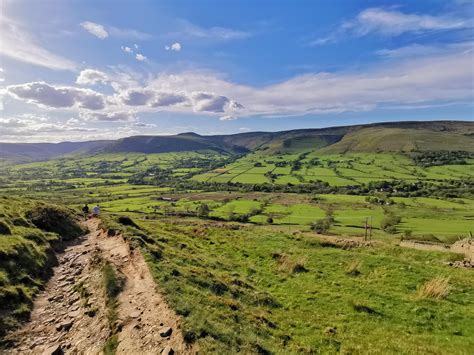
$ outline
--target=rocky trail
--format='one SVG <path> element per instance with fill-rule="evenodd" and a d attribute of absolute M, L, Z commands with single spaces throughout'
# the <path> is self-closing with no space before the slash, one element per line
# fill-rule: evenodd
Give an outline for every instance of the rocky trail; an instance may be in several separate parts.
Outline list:
<path fill-rule="evenodd" d="M 180 327 L 180 319 L 166 303 L 164 297 L 157 290 L 151 274 L 139 250 L 132 250 L 122 236 L 108 236 L 107 232 L 99 229 L 100 220 L 92 219 L 86 222 L 90 232 L 66 248 L 64 252 L 58 256 L 59 262 L 45 288 L 36 298 L 30 320 L 21 328 L 9 334 L 6 339 L 10 347 L 2 351 L 6 354 L 102 354 L 104 346 L 112 336 L 116 341 L 116 354 L 189 354 L 197 352 L 184 343 Z M 115 316 L 111 321 L 104 284 L 103 267 L 105 263 L 111 265 L 121 282 L 122 287 L 116 298 Z"/>

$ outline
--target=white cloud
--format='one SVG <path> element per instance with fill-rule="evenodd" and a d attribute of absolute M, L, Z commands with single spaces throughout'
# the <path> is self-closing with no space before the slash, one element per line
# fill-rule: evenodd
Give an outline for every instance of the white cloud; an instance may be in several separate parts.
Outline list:
<path fill-rule="evenodd" d="M 37 40 L 32 37 L 19 23 L 8 18 L 2 15 L 0 10 L 0 29 L 1 37 L 0 54 L 11 58 L 15 60 L 31 64 L 48 68 L 54 70 L 75 70 L 77 66 L 74 62 L 61 56 L 54 54 L 46 49 L 39 45 Z"/>
<path fill-rule="evenodd" d="M 178 42 L 173 43 L 171 46 L 165 46 L 166 51 L 167 50 L 176 51 L 180 51 L 182 48 L 180 43 Z"/>
<path fill-rule="evenodd" d="M 152 35 L 132 29 L 122 29 L 114 27 L 108 27 L 107 29 L 110 35 L 111 36 L 124 39 L 132 39 L 145 41 L 150 40 L 154 38 Z"/>
<path fill-rule="evenodd" d="M 157 126 L 154 124 L 140 122 L 136 122 L 131 124 L 133 126 L 131 127 L 146 128 L 154 128 Z"/>
<path fill-rule="evenodd" d="M 352 20 L 343 23 L 332 33 L 326 36 L 315 39 L 309 42 L 310 46 L 324 45 L 329 43 L 333 43 L 345 38 L 352 36 L 360 37 L 372 34 L 378 34 L 384 36 L 398 36 L 405 33 L 421 33 L 435 31 L 459 30 L 474 27 L 474 23 L 471 19 L 457 18 L 446 16 L 437 16 L 418 14 L 410 14 L 391 9 L 379 8 L 369 8 L 362 11 Z"/>
<path fill-rule="evenodd" d="M 142 55 L 141 53 L 137 53 L 136 55 L 136 59 L 139 61 L 145 61 L 147 59 L 146 56 Z"/>
<path fill-rule="evenodd" d="M 109 82 L 109 79 L 107 75 L 103 72 L 96 70 L 90 69 L 86 69 L 81 71 L 76 81 L 77 84 L 84 85 L 92 85 L 100 83 L 105 84 Z"/>
<path fill-rule="evenodd" d="M 82 120 L 89 121 L 95 121 L 116 122 L 134 122 L 137 120 L 136 113 L 132 111 L 121 111 L 119 112 L 80 112 L 79 116 Z"/>
<path fill-rule="evenodd" d="M 18 141 L 20 138 L 22 142 L 33 141 L 50 141 L 52 136 L 57 137 L 64 137 L 60 140 L 70 139 L 71 135 L 78 134 L 89 134 L 96 131 L 96 129 L 85 127 L 75 126 L 74 123 L 69 120 L 66 124 L 57 122 L 49 122 L 31 115 L 28 117 L 23 116 L 18 117 L 0 118 L 0 141 L 6 142 L 11 141 Z"/>
<path fill-rule="evenodd" d="M 99 110 L 105 108 L 105 100 L 104 95 L 89 89 L 81 89 L 73 87 L 61 86 L 53 86 L 43 82 L 32 82 L 24 84 L 7 86 L 7 93 L 17 99 L 32 103 L 42 107 L 51 108 L 82 108 L 92 110 Z"/>
<path fill-rule="evenodd" d="M 206 28 L 198 26 L 188 21 L 184 20 L 180 20 L 179 25 L 180 28 L 177 32 L 169 33 L 166 35 L 170 37 L 175 37 L 198 38 L 208 40 L 226 41 L 243 39 L 253 36 L 250 32 L 221 27 L 214 27 Z"/>
<path fill-rule="evenodd" d="M 127 46 L 122 46 L 121 49 L 125 52 L 129 53 L 133 53 L 133 52 L 132 48 L 131 48 Z"/>
<path fill-rule="evenodd" d="M 225 112 L 225 106 L 231 101 L 226 97 L 221 95 L 217 95 L 213 93 L 203 92 L 192 92 L 191 97 L 193 104 L 194 110 L 198 112 L 214 112 L 216 113 Z"/>
<path fill-rule="evenodd" d="M 222 121 L 229 121 L 236 120 L 237 118 L 236 116 L 228 115 L 224 116 L 223 116 L 219 118 Z"/>
<path fill-rule="evenodd" d="M 95 36 L 100 39 L 104 39 L 108 37 L 109 35 L 108 33 L 102 25 L 88 21 L 87 21 L 80 23 L 81 27 L 82 27 L 91 34 Z"/>
<path fill-rule="evenodd" d="M 4 69 L 0 67 L 0 83 L 4 82 L 5 81 L 4 70 Z"/>
<path fill-rule="evenodd" d="M 420 15 L 416 14 L 409 14 L 393 10 L 388 10 L 381 8 L 370 8 L 360 12 L 354 21 L 344 24 L 343 26 L 354 31 L 357 34 L 362 36 L 371 33 L 378 33 L 389 36 L 394 35 L 399 35 L 406 32 L 421 32 L 437 30 L 446 30 L 459 29 L 468 27 L 472 27 L 472 22 L 460 19 L 456 19 L 442 16 Z"/>
<path fill-rule="evenodd" d="M 253 86 L 237 84 L 218 74 L 208 71 L 190 71 L 173 74 L 162 73 L 155 77 L 141 78 L 129 72 L 117 72 L 105 73 L 116 92 L 108 97 L 93 90 L 49 85 L 41 82 L 7 86 L 7 93 L 17 98 L 49 108 L 69 108 L 127 112 L 132 108 L 136 113 L 173 112 L 196 113 L 202 115 L 217 115 L 223 120 L 253 116 L 297 116 L 301 115 L 369 111 L 377 108 L 430 107 L 445 104 L 463 104 L 474 99 L 472 55 L 472 46 L 463 43 L 439 49 L 434 55 L 395 57 L 376 67 L 356 72 L 319 72 L 296 76 L 288 80 L 265 86 Z M 120 120 L 119 116 L 90 116 L 104 120 Z"/>
<path fill-rule="evenodd" d="M 152 107 L 163 107 L 172 106 L 180 104 L 184 104 L 189 102 L 189 98 L 184 93 L 162 92 L 155 92 L 153 99 L 148 103 Z"/>

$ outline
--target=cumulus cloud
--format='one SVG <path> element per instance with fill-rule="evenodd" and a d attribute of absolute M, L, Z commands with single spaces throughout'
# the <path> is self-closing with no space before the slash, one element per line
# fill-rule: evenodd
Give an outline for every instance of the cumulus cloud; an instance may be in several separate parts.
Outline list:
<path fill-rule="evenodd" d="M 174 43 L 169 46 L 165 46 L 165 48 L 166 50 L 177 51 L 179 52 L 181 49 L 182 48 L 180 43 L 178 42 L 176 42 Z"/>
<path fill-rule="evenodd" d="M 133 53 L 133 52 L 132 48 L 131 48 L 127 46 L 121 46 L 121 49 L 125 52 L 129 53 Z"/>
<path fill-rule="evenodd" d="M 193 107 L 195 111 L 200 112 L 213 112 L 217 113 L 224 112 L 224 108 L 230 101 L 226 96 L 218 95 L 213 93 L 203 92 L 194 92 L 190 95 L 193 102 Z"/>
<path fill-rule="evenodd" d="M 97 70 L 91 69 L 86 69 L 81 71 L 76 81 L 77 84 L 84 85 L 92 85 L 100 83 L 105 84 L 109 82 L 109 79 L 107 75 L 103 72 Z"/>
<path fill-rule="evenodd" d="M 186 95 L 182 93 L 166 92 L 155 92 L 153 99 L 148 104 L 152 107 L 165 107 L 170 106 L 187 103 L 189 99 Z"/>
<path fill-rule="evenodd" d="M 154 92 L 151 90 L 138 88 L 140 89 L 132 89 L 122 92 L 119 96 L 119 101 L 124 104 L 130 106 L 144 106 L 148 104 L 150 100 L 154 97 Z"/>
<path fill-rule="evenodd" d="M 140 53 L 137 53 L 135 57 L 136 59 L 136 60 L 140 61 L 144 61 L 148 58 L 147 57 Z"/>
<path fill-rule="evenodd" d="M 77 66 L 76 63 L 59 55 L 57 55 L 42 47 L 35 38 L 24 29 L 21 24 L 1 14 L 0 10 L 0 29 L 1 37 L 0 54 L 18 61 L 55 70 L 75 70 Z"/>
<path fill-rule="evenodd" d="M 108 37 L 109 35 L 108 33 L 102 25 L 93 22 L 87 21 L 80 23 L 81 27 L 82 27 L 91 34 L 95 36 L 100 39 L 104 39 Z"/>
<path fill-rule="evenodd" d="M 223 121 L 241 117 L 256 116 L 296 116 L 303 115 L 369 111 L 377 108 L 430 107 L 439 105 L 471 102 L 474 98 L 472 55 L 472 46 L 459 44 L 422 57 L 413 56 L 394 58 L 374 68 L 352 72 L 318 72 L 301 75 L 268 86 L 253 86 L 234 83 L 219 74 L 208 71 L 190 71 L 173 74 L 162 74 L 136 81 L 137 77 L 128 72 L 122 79 L 117 72 L 105 73 L 116 91 L 113 95 L 106 96 L 98 92 L 82 88 L 55 86 L 40 82 L 8 86 L 5 92 L 16 98 L 50 108 L 86 108 L 97 111 L 129 111 L 150 113 L 163 111 L 172 112 L 194 112 L 201 115 L 218 115 Z M 94 120 L 131 120 L 108 114 L 92 116 Z M 95 75 L 91 77 L 84 75 L 88 80 L 94 81 Z"/>
<path fill-rule="evenodd" d="M 132 111 L 122 111 L 118 112 L 82 112 L 78 115 L 82 120 L 89 121 L 115 122 L 134 122 L 137 120 L 136 113 Z"/>
<path fill-rule="evenodd" d="M 43 82 L 33 82 L 24 84 L 7 86 L 7 93 L 17 99 L 48 108 L 82 108 L 92 110 L 102 110 L 105 106 L 105 100 L 104 95 L 89 89 L 85 89 L 65 86 L 53 86 Z"/>

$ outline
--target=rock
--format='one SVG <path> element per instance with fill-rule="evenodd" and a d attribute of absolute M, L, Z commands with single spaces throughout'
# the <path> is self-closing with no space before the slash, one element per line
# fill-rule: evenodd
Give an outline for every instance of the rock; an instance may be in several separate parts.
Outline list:
<path fill-rule="evenodd" d="M 67 321 L 63 322 L 56 326 L 56 330 L 58 331 L 63 330 L 67 331 L 72 327 L 73 323 L 72 319 Z"/>
<path fill-rule="evenodd" d="M 172 355 L 174 354 L 174 350 L 169 346 L 166 346 L 163 350 L 162 348 L 161 354 L 164 355 Z"/>
<path fill-rule="evenodd" d="M 171 335 L 172 333 L 172 328 L 170 327 L 165 327 L 161 329 L 160 329 L 159 333 L 161 337 L 167 337 Z"/>
<path fill-rule="evenodd" d="M 79 316 L 81 313 L 81 311 L 80 310 L 77 310 L 69 312 L 68 316 L 71 318 L 75 318 Z"/>
<path fill-rule="evenodd" d="M 62 355 L 63 353 L 62 349 L 60 344 L 57 344 L 50 346 L 43 351 L 43 355 Z"/>
<path fill-rule="evenodd" d="M 141 314 L 142 313 L 138 310 L 131 312 L 130 315 L 131 318 L 138 318 Z"/>

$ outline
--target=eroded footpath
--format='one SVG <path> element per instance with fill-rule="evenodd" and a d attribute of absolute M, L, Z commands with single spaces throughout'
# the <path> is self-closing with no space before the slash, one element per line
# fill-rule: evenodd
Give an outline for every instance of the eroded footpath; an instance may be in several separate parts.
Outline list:
<path fill-rule="evenodd" d="M 125 354 L 188 354 L 196 352 L 183 341 L 179 318 L 167 304 L 162 294 L 156 289 L 156 285 L 140 252 L 132 249 L 122 236 L 108 236 L 107 232 L 99 229 L 100 220 L 92 219 L 86 222 L 90 233 L 82 237 L 58 256 L 59 264 L 54 270 L 54 274 L 42 292 L 36 297 L 30 321 L 21 328 L 11 333 L 6 337 L 9 347 L 2 353 L 41 354 L 96 354 L 101 353 L 107 341 L 114 335 L 118 341 L 115 352 Z M 103 266 L 105 262 L 112 266 L 121 282 L 121 290 L 117 297 L 116 317 L 111 322 L 104 285 Z"/>

